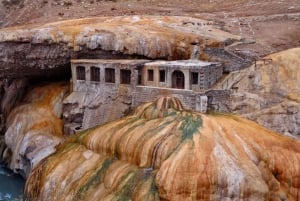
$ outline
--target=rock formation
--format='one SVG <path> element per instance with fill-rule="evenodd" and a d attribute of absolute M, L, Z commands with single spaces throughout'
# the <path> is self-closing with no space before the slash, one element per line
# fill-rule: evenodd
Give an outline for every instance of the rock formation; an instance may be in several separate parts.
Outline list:
<path fill-rule="evenodd" d="M 5 120 L 6 119 L 8 115 L 14 107 L 14 106 L 20 102 L 23 96 L 26 92 L 26 90 L 28 83 L 26 79 L 17 79 L 13 80 L 5 79 L 2 82 L 1 80 L 0 89 L 1 96 L 0 98 L 1 106 L 0 110 L 2 115 L 3 115 L 3 120 Z"/>
<path fill-rule="evenodd" d="M 52 84 L 50 85 L 37 87 L 30 91 L 25 97 L 22 104 L 13 109 L 9 115 L 6 124 L 5 143 L 6 141 L 7 148 L 12 154 L 9 162 L 9 167 L 16 172 L 20 173 L 25 177 L 27 176 L 31 169 L 33 167 L 43 159 L 56 151 L 55 146 L 63 141 L 63 123 L 61 119 L 62 113 L 62 101 L 67 91 L 67 87 L 62 84 Z"/>
<path fill-rule="evenodd" d="M 228 68 L 240 67 L 244 63 L 230 54 L 226 53 L 224 47 L 231 44 L 235 41 L 241 41 L 241 37 L 217 29 L 211 22 L 195 18 L 187 17 L 145 16 L 125 16 L 120 17 L 104 17 L 62 21 L 45 24 L 38 24 L 7 28 L 0 30 L 0 66 L 1 72 L 0 77 L 11 76 L 15 77 L 22 76 L 26 76 L 59 75 L 60 73 L 69 69 L 70 58 L 131 58 L 170 59 L 188 59 L 192 57 L 198 57 L 206 59 L 226 61 Z"/>
<path fill-rule="evenodd" d="M 295 201 L 300 199 L 300 142 L 268 130 L 251 121 L 236 116 L 219 114 L 207 115 L 185 110 L 179 100 L 174 98 L 161 98 L 156 101 L 138 107 L 133 114 L 122 119 L 93 128 L 71 137 L 59 149 L 55 154 L 44 160 L 33 170 L 27 181 L 25 193 L 28 200 L 148 200 L 247 200 L 251 201 L 264 200 L 272 201 L 283 200 Z"/>
<path fill-rule="evenodd" d="M 232 94 L 231 111 L 241 114 L 246 117 L 255 121 L 264 126 L 281 133 L 298 137 L 300 136 L 300 68 L 300 48 L 295 48 L 267 56 L 262 60 L 256 62 L 256 64 L 245 70 L 241 74 L 240 79 L 234 86 L 236 92 Z"/>

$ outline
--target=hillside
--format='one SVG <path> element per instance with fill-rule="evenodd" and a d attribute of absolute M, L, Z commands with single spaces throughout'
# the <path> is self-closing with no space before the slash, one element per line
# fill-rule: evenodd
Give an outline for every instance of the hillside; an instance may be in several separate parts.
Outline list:
<path fill-rule="evenodd" d="M 82 1 L 76 0 L 38 0 L 34 1 L 26 0 L 1 0 L 0 13 L 0 26 L 4 27 L 34 23 L 43 23 L 61 20 L 89 17 L 109 16 L 142 15 L 182 16 L 181 15 L 199 18 L 213 21 L 222 28 L 234 34 L 240 35 L 245 38 L 258 41 L 254 44 L 250 44 L 236 48 L 238 52 L 249 53 L 249 56 L 258 57 L 266 55 L 294 47 L 299 46 L 300 42 L 299 38 L 300 32 L 299 28 L 300 24 L 300 6 L 298 0 L 288 0 L 282 1 L 268 0 L 264 1 L 254 0 L 234 0 L 230 1 L 214 0 L 188 0 L 186 1 L 174 0 L 95 0 Z"/>
<path fill-rule="evenodd" d="M 230 110 L 237 113 L 242 114 L 246 117 L 251 119 L 261 124 L 278 132 L 288 135 L 300 136 L 300 82 L 299 78 L 300 74 L 300 47 L 273 54 L 266 57 L 252 66 L 241 73 L 241 78 L 234 86 L 237 90 L 232 96 L 232 106 Z"/>
<path fill-rule="evenodd" d="M 42 24 L 35 24 L 4 28 L 0 30 L 0 77 L 22 77 L 26 76 L 30 77 L 37 76 L 43 77 L 69 76 L 70 64 L 70 59 L 117 59 L 140 58 L 174 60 L 190 59 L 195 54 L 195 58 L 201 58 L 206 60 L 210 59 L 214 61 L 219 60 L 224 62 L 229 68 L 238 68 L 244 65 L 248 62 L 243 60 L 224 51 L 224 47 L 233 46 L 235 42 L 242 42 L 242 38 L 219 29 L 213 23 L 209 21 L 191 17 L 179 16 L 147 16 L 143 15 L 139 16 L 98 17 L 81 19 L 67 20 Z"/>

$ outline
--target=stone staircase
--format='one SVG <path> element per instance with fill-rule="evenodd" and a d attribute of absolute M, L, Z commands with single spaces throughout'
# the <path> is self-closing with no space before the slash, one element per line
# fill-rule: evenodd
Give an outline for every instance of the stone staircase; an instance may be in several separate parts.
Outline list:
<path fill-rule="evenodd" d="M 232 72 L 231 72 L 223 79 L 212 88 L 215 90 L 228 90 L 232 89 L 233 85 L 241 79 L 241 75 L 243 71 L 234 71 Z"/>

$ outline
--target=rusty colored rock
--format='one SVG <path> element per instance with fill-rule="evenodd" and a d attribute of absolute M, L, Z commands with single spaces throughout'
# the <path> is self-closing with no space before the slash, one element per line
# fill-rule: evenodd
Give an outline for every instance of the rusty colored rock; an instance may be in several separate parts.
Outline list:
<path fill-rule="evenodd" d="M 55 147 L 63 141 L 63 123 L 61 118 L 62 112 L 62 100 L 67 91 L 67 86 L 60 84 L 54 84 L 41 87 L 37 87 L 30 91 L 25 97 L 22 104 L 13 109 L 9 115 L 6 124 L 5 142 L 8 148 L 13 153 L 9 162 L 9 167 L 13 170 L 22 174 L 27 177 L 32 167 L 34 167 L 43 159 L 56 151 Z"/>
<path fill-rule="evenodd" d="M 253 122 L 237 116 L 220 114 L 207 115 L 185 110 L 178 99 L 163 97 L 154 102 L 145 104 L 137 108 L 133 114 L 119 120 L 102 125 L 75 135 L 59 148 L 58 152 L 46 159 L 33 170 L 27 181 L 25 192 L 28 200 L 148 200 L 178 200 L 182 201 L 199 200 L 247 200 L 251 201 L 264 200 L 269 201 L 286 200 L 295 201 L 299 200 L 300 188 L 300 142 L 278 134 L 264 128 Z"/>
<path fill-rule="evenodd" d="M 219 53 L 226 46 L 236 41 L 240 41 L 241 37 L 229 33 L 216 28 L 212 23 L 208 21 L 190 17 L 170 16 L 121 16 L 119 17 L 103 17 L 61 21 L 44 24 L 39 24 L 6 28 L 0 30 L 0 62 L 1 76 L 9 75 L 14 76 L 20 76 L 20 71 L 23 75 L 42 75 L 50 71 L 61 69 L 66 70 L 71 58 L 98 58 L 102 59 L 109 58 L 140 58 L 163 59 L 175 60 L 176 59 L 188 59 L 192 57 L 205 58 L 213 56 L 215 49 L 216 53 L 214 59 L 221 58 Z M 229 58 L 233 58 L 227 55 L 227 62 L 232 63 Z M 222 53 L 226 56 L 226 51 Z M 206 47 L 209 51 L 205 52 Z"/>
<path fill-rule="evenodd" d="M 256 65 L 254 65 L 242 72 L 240 76 L 240 80 L 233 86 L 238 89 L 232 96 L 231 111 L 238 113 L 257 122 L 262 125 L 281 133 L 299 138 L 300 134 L 300 68 L 300 47 L 270 55 L 256 62 Z"/>

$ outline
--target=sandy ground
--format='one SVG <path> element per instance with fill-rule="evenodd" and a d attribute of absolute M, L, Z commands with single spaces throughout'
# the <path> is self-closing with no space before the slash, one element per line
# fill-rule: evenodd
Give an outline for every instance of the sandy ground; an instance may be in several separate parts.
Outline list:
<path fill-rule="evenodd" d="M 3 27 L 33 23 L 43 23 L 53 21 L 76 18 L 103 16 L 138 15 L 142 14 L 151 15 L 186 15 L 214 21 L 215 25 L 234 34 L 238 34 L 244 37 L 249 44 L 244 44 L 237 47 L 233 50 L 237 53 L 242 52 L 247 55 L 258 58 L 268 54 L 291 48 L 300 46 L 300 0 L 229 0 L 158 0 L 71 0 L 1 0 L 0 13 L 0 27 Z"/>

